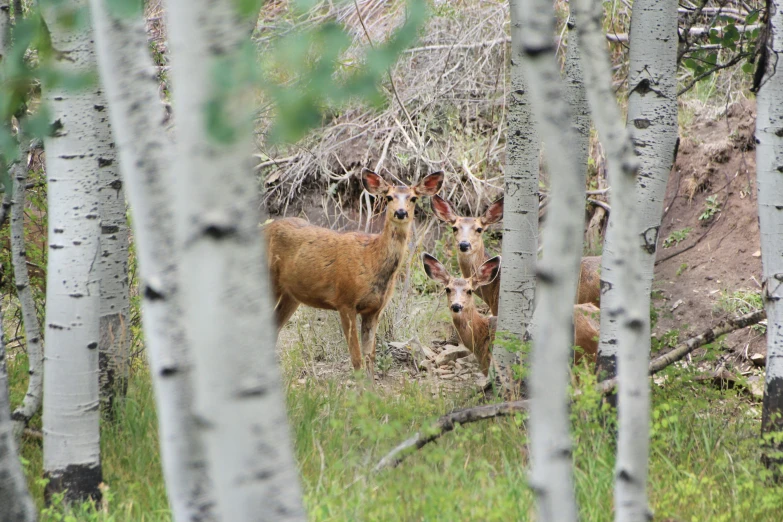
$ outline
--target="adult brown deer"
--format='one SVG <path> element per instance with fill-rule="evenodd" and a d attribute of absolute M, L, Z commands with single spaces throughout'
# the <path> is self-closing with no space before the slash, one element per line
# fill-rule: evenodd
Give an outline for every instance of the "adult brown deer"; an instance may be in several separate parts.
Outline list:
<path fill-rule="evenodd" d="M 489 225 L 499 222 L 503 216 L 503 197 L 492 203 L 480 217 L 463 217 L 456 214 L 448 201 L 436 195 L 431 202 L 434 213 L 438 219 L 451 225 L 458 248 L 457 257 L 462 277 L 470 277 L 489 257 L 485 250 L 482 234 Z M 599 307 L 600 299 L 600 274 L 601 256 L 582 257 L 576 304 L 592 303 Z M 489 307 L 492 314 L 497 317 L 498 312 L 500 281 L 500 276 L 490 284 L 477 290 L 478 294 Z"/>
<path fill-rule="evenodd" d="M 501 257 L 497 256 L 486 261 L 479 266 L 473 275 L 468 278 L 453 278 L 442 264 L 432 255 L 425 253 L 422 258 L 426 274 L 432 279 L 442 284 L 445 288 L 452 316 L 452 320 L 461 341 L 465 347 L 472 351 L 478 360 L 482 372 L 487 376 L 491 359 L 490 351 L 496 328 L 496 318 L 482 315 L 476 308 L 473 295 L 479 289 L 488 285 L 497 279 L 500 271 Z"/>
<path fill-rule="evenodd" d="M 270 276 L 276 305 L 275 312 L 278 331 L 285 325 L 300 304 L 339 312 L 354 369 L 360 370 L 363 360 L 372 383 L 375 357 L 375 338 L 379 317 L 392 295 L 397 272 L 406 256 L 417 197 L 435 195 L 441 187 L 444 177 L 442 172 L 431 173 L 413 187 L 391 185 L 378 175 L 364 168 L 362 175 L 363 187 L 372 195 L 385 198 L 387 207 L 383 231 L 379 234 L 368 234 L 357 232 L 339 233 L 325 228 L 314 226 L 299 218 L 286 218 L 274 221 L 264 227 Z M 357 315 L 362 316 L 361 333 L 361 351 L 357 329 Z"/>
<path fill-rule="evenodd" d="M 460 340 L 478 359 L 482 372 L 487 375 L 491 360 L 490 352 L 496 329 L 496 316 L 487 317 L 479 313 L 475 306 L 473 295 L 480 288 L 489 284 L 499 276 L 501 257 L 497 256 L 483 263 L 470 278 L 453 278 L 438 260 L 425 252 L 423 259 L 425 272 L 430 278 L 444 285 L 452 315 L 452 320 Z M 578 364 L 584 356 L 590 361 L 594 362 L 597 350 L 600 321 L 600 309 L 591 303 L 574 304 L 574 345 L 580 348 L 574 351 L 573 364 Z"/>

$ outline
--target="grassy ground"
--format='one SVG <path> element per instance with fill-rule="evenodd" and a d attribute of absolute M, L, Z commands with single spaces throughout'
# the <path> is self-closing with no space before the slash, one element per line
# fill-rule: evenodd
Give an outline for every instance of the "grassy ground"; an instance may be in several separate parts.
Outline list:
<path fill-rule="evenodd" d="M 534 498 L 526 483 L 527 459 L 525 420 L 522 416 L 479 423 L 460 428 L 411 456 L 397 468 L 377 474 L 370 473 L 373 465 L 400 441 L 451 408 L 479 403 L 472 390 L 446 390 L 433 393 L 432 382 L 386 377 L 395 384 L 368 393 L 345 371 L 301 378 L 303 368 L 324 360 L 347 369 L 347 353 L 342 353 L 337 330 L 329 317 L 323 323 L 320 346 L 302 330 L 301 323 L 318 324 L 307 311 L 288 330 L 296 333 L 284 356 L 289 412 L 310 520 L 332 521 L 353 520 L 534 520 Z M 783 488 L 766 485 L 766 472 L 759 462 L 760 407 L 731 391 L 720 391 L 692 381 L 684 369 L 671 369 L 665 374 L 666 387 L 655 386 L 649 494 L 657 520 L 696 521 L 779 521 L 783 506 Z M 103 467 L 108 501 L 96 510 L 79 508 L 70 521 L 169 521 L 158 453 L 155 410 L 148 371 L 141 365 L 134 373 L 127 398 L 115 423 L 104 422 L 102 430 Z M 598 398 L 586 392 L 577 398 L 572 411 L 576 486 L 582 521 L 611 520 L 614 458 L 613 419 L 600 412 Z M 41 441 L 27 438 L 22 449 L 36 502 L 42 505 Z M 21 400 L 24 388 L 26 361 L 21 355 L 9 362 L 14 400 Z M 42 520 L 62 520 L 63 507 L 44 513 Z"/>

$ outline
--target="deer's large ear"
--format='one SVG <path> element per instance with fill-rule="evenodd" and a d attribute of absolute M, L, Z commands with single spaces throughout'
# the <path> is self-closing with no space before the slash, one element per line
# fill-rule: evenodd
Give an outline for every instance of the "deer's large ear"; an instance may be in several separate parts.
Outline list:
<path fill-rule="evenodd" d="M 497 256 L 484 262 L 478 269 L 476 273 L 473 277 L 474 286 L 482 286 L 492 283 L 498 276 L 500 271 L 501 261 L 501 256 Z"/>
<path fill-rule="evenodd" d="M 366 168 L 362 172 L 362 180 L 364 188 L 372 195 L 379 195 L 384 194 L 388 191 L 389 187 L 388 183 L 380 176 Z"/>
<path fill-rule="evenodd" d="M 453 223 L 456 221 L 457 217 L 453 211 L 451 205 L 444 199 L 438 195 L 434 195 L 431 200 L 432 209 L 436 217 L 442 221 L 449 223 Z"/>
<path fill-rule="evenodd" d="M 441 189 L 444 179 L 444 174 L 442 171 L 438 171 L 427 176 L 420 181 L 413 189 L 419 196 L 433 196 Z"/>
<path fill-rule="evenodd" d="M 449 284 L 450 276 L 445 267 L 433 256 L 425 252 L 422 259 L 425 272 L 430 278 L 444 285 Z"/>
<path fill-rule="evenodd" d="M 503 215 L 503 211 L 504 201 L 502 196 L 490 205 L 485 212 L 481 220 L 484 225 L 488 225 L 496 223 L 502 219 Z"/>

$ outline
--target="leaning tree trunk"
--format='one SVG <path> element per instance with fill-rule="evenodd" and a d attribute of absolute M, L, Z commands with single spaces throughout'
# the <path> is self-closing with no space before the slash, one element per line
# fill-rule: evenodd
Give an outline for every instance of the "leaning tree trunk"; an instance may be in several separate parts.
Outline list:
<path fill-rule="evenodd" d="M 511 24 L 512 45 L 511 74 L 512 88 L 508 103 L 507 167 L 504 178 L 505 191 L 504 204 L 502 256 L 503 260 L 498 325 L 499 332 L 506 332 L 521 342 L 533 317 L 535 292 L 535 273 L 538 243 L 538 185 L 540 144 L 530 104 L 530 97 L 522 70 L 521 43 L 522 34 L 517 19 L 515 0 L 511 0 Z M 499 377 L 502 387 L 507 393 L 511 392 L 514 385 L 512 366 L 516 361 L 516 355 L 496 343 L 493 348 L 493 366 Z"/>
<path fill-rule="evenodd" d="M 12 166 L 10 173 L 14 183 L 13 197 L 14 201 L 11 212 L 11 250 L 15 284 L 22 314 L 28 360 L 28 386 L 23 403 L 12 414 L 15 425 L 15 435 L 19 438 L 32 417 L 38 412 L 41 407 L 43 392 L 43 343 L 35 303 L 30 284 L 27 262 L 24 232 L 24 210 L 26 199 L 26 184 L 28 172 L 28 155 L 30 147 L 22 147 L 19 161 Z"/>
<path fill-rule="evenodd" d="M 537 497 L 539 521 L 567 522 L 577 520 L 572 471 L 572 459 L 567 391 L 570 353 L 572 344 L 572 318 L 580 260 L 580 248 L 582 241 L 584 178 L 574 152 L 574 135 L 570 108 L 565 101 L 559 68 L 555 57 L 553 6 L 548 0 L 524 0 L 511 7 L 516 8 L 522 34 L 521 53 L 525 77 L 537 79 L 529 84 L 533 109 L 545 150 L 545 157 L 551 174 L 548 230 L 544 238 L 544 258 L 538 274 L 536 334 L 532 353 L 529 379 L 531 402 L 529 429 L 531 444 L 531 486 Z"/>
<path fill-rule="evenodd" d="M 666 186 L 674 157 L 678 133 L 676 90 L 677 3 L 673 0 L 641 0 L 635 2 L 632 14 L 628 85 L 629 94 L 627 123 L 640 164 L 635 196 L 637 220 L 636 228 L 639 266 L 643 283 L 644 309 L 649 309 L 654 265 Z M 602 308 L 615 308 L 618 302 L 616 262 L 623 257 L 617 251 L 615 226 L 619 219 L 613 220 L 610 215 L 604 245 L 601 274 Z M 601 314 L 601 337 L 597 360 L 597 371 L 600 379 L 613 378 L 617 373 L 617 336 L 620 328 L 619 317 L 612 314 Z M 642 337 L 640 351 L 650 355 L 650 331 L 648 322 Z M 613 187 L 613 207 L 617 198 Z"/>
<path fill-rule="evenodd" d="M 599 137 L 606 151 L 609 179 L 613 189 L 610 222 L 611 237 L 607 236 L 603 259 L 602 280 L 606 269 L 612 278 L 612 287 L 604 287 L 601 316 L 611 318 L 619 372 L 618 449 L 616 467 L 615 506 L 615 521 L 645 521 L 651 518 L 646 493 L 649 446 L 649 415 L 650 410 L 648 370 L 650 329 L 649 320 L 649 297 L 652 272 L 643 273 L 640 260 L 647 229 L 639 233 L 639 209 L 647 209 L 656 202 L 639 201 L 640 192 L 637 188 L 637 174 L 642 167 L 648 169 L 642 179 L 649 179 L 660 173 L 660 163 L 671 160 L 670 154 L 653 162 L 649 152 L 641 151 L 643 139 L 652 139 L 642 133 L 634 142 L 628 128 L 623 125 L 621 111 L 614 99 L 610 62 L 602 29 L 603 5 L 597 0 L 577 0 L 574 4 L 576 8 L 590 103 Z M 639 39 L 651 47 L 656 47 L 647 40 L 674 37 L 665 33 L 661 34 L 661 27 L 669 27 L 676 36 L 676 5 L 671 6 L 675 22 L 653 24 L 648 18 L 646 26 L 639 24 L 649 13 L 643 4 L 637 3 L 634 10 L 633 35 L 649 27 L 657 28 Z M 649 107 L 641 107 L 636 93 L 635 113 L 642 117 L 656 118 L 655 124 L 649 123 L 664 137 L 668 113 L 658 104 L 658 114 L 648 114 Z M 656 82 L 665 96 L 669 85 L 673 96 L 674 69 L 669 79 L 658 78 Z M 665 60 L 668 54 L 659 46 L 660 59 Z M 637 54 L 631 64 L 642 63 Z M 645 187 L 643 194 L 651 193 L 653 187 Z M 674 55 L 670 55 L 671 65 L 675 64 Z M 663 184 L 655 187 L 665 189 L 665 174 Z M 662 152 L 655 144 L 648 146 Z M 639 156 L 647 158 L 641 165 Z M 676 140 L 676 107 L 674 135 Z M 650 66 L 651 71 L 661 68 Z M 653 191 L 657 198 L 663 197 Z"/>
<path fill-rule="evenodd" d="M 10 413 L 10 403 L 8 381 L 3 323 L 2 301 L 0 301 L 0 507 L 0 522 L 34 522 L 37 518 L 35 507 L 27 487 L 27 482 L 18 456 Z"/>
<path fill-rule="evenodd" d="M 257 220 L 258 192 L 251 165 L 252 133 L 246 113 L 253 100 L 253 91 L 242 85 L 227 86 L 224 78 L 215 76 L 221 65 L 230 67 L 248 38 L 233 0 L 170 0 L 168 13 L 173 89 L 177 122 L 177 155 L 174 165 L 177 244 L 181 251 L 180 275 L 183 316 L 194 360 L 195 410 L 198 417 L 197 429 L 205 442 L 211 479 L 215 491 L 217 517 L 222 520 L 241 521 L 258 519 L 259 514 L 275 520 L 304 520 L 296 465 L 294 461 L 275 346 L 276 334 L 272 319 L 273 307 Z M 219 141 L 209 133 L 207 107 L 214 107 L 219 85 L 222 120 L 232 126 L 233 139 Z"/>
<path fill-rule="evenodd" d="M 770 6 L 769 35 L 762 63 L 766 68 L 757 97 L 756 146 L 759 219 L 761 239 L 763 288 L 762 292 L 768 320 L 767 337 L 767 360 L 765 386 L 762 415 L 762 435 L 783 432 L 783 74 L 778 56 L 783 56 L 783 3 L 779 0 L 772 0 L 766 5 Z M 783 443 L 779 437 L 767 439 L 764 460 L 766 465 L 775 471 L 776 478 L 781 481 L 780 467 L 783 463 Z"/>
<path fill-rule="evenodd" d="M 125 396 L 129 374 L 129 347 L 130 343 L 129 320 L 130 307 L 128 277 L 128 255 L 129 239 L 124 190 L 111 129 L 104 91 L 100 88 L 95 91 L 95 108 L 100 112 L 95 128 L 99 183 L 99 197 L 101 221 L 101 253 L 99 267 L 101 282 L 100 336 L 99 346 L 100 392 L 103 410 L 111 414 L 114 410 L 118 398 Z"/>
<path fill-rule="evenodd" d="M 150 363 L 157 407 L 163 469 L 171 508 L 176 521 L 214 521 L 212 490 L 207 476 L 205 451 L 196 427 L 193 411 L 191 362 L 186 341 L 179 300 L 174 244 L 175 230 L 172 206 L 175 188 L 169 183 L 173 145 L 166 133 L 154 65 L 149 53 L 144 21 L 141 12 L 132 17 L 115 16 L 109 8 L 106 0 L 90 0 L 100 75 L 105 89 L 122 172 L 133 212 L 134 239 L 141 277 L 142 308 L 146 350 Z"/>
<path fill-rule="evenodd" d="M 99 431 L 98 355 L 100 295 L 99 263 L 100 251 L 100 218 L 98 196 L 98 160 L 95 143 L 95 124 L 100 114 L 95 106 L 93 93 L 88 90 L 75 91 L 58 86 L 44 86 L 44 97 L 52 112 L 51 135 L 45 138 L 48 197 L 48 229 L 49 245 L 46 312 L 46 355 L 44 363 L 43 464 L 45 476 L 49 478 L 46 493 L 66 491 L 66 501 L 100 497 L 99 485 L 102 480 Z M 54 52 L 52 66 L 64 74 L 86 73 L 96 68 L 89 29 L 59 22 L 57 9 L 46 4 L 43 14 L 48 27 Z M 67 0 L 57 5 L 72 11 L 86 6 L 86 0 Z"/>

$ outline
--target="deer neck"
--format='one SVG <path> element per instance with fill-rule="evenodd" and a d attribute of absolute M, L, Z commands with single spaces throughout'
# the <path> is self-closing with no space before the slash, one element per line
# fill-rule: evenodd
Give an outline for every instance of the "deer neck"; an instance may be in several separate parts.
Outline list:
<path fill-rule="evenodd" d="M 468 348 L 472 350 L 485 344 L 489 336 L 489 320 L 478 312 L 475 306 L 464 310 L 460 316 L 453 316 L 453 322 L 464 345 Z"/>
<path fill-rule="evenodd" d="M 468 278 L 472 277 L 476 273 L 478 269 L 488 258 L 486 254 L 483 242 L 479 246 L 470 252 L 466 253 L 458 253 L 458 263 L 463 277 Z"/>

